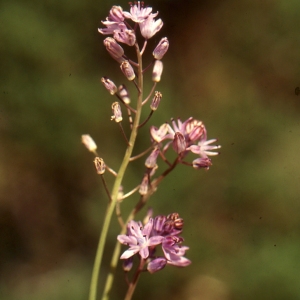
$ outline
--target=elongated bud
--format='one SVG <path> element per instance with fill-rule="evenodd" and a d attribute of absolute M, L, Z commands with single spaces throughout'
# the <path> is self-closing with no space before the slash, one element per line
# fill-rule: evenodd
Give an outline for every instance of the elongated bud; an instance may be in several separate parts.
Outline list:
<path fill-rule="evenodd" d="M 123 11 L 122 7 L 118 6 L 113 6 L 110 11 L 109 14 L 109 19 L 112 21 L 118 22 L 122 22 L 124 20 Z"/>
<path fill-rule="evenodd" d="M 155 90 L 154 99 L 153 97 L 152 102 L 150 106 L 151 110 L 155 111 L 155 109 L 156 111 L 158 107 L 162 97 L 162 94 L 160 92 L 156 91 Z"/>
<path fill-rule="evenodd" d="M 117 92 L 117 88 L 113 81 L 112 81 L 106 77 L 103 77 L 102 76 L 101 81 L 104 86 L 109 92 L 112 96 L 113 95 Z"/>
<path fill-rule="evenodd" d="M 97 156 L 94 160 L 95 167 L 97 172 L 97 174 L 101 175 L 104 174 L 105 170 L 106 167 L 103 159 L 98 157 Z"/>
<path fill-rule="evenodd" d="M 97 146 L 93 139 L 92 139 L 90 135 L 86 134 L 81 136 L 81 140 L 82 142 L 85 146 L 90 152 L 95 152 L 97 148 Z"/>
<path fill-rule="evenodd" d="M 205 131 L 205 127 L 202 121 L 200 121 L 195 119 L 191 119 L 186 125 L 185 129 L 187 134 L 188 134 L 189 138 L 191 141 L 195 141 L 201 138 Z"/>
<path fill-rule="evenodd" d="M 108 52 L 113 58 L 117 60 L 121 58 L 123 56 L 124 52 L 123 48 L 117 43 L 115 39 L 111 37 L 107 37 L 104 41 L 104 44 Z"/>
<path fill-rule="evenodd" d="M 163 64 L 160 60 L 156 60 L 154 64 L 152 76 L 152 80 L 155 82 L 159 82 L 161 79 L 161 77 L 163 69 Z"/>
<path fill-rule="evenodd" d="M 167 38 L 165 37 L 161 39 L 159 43 L 154 50 L 153 53 L 154 58 L 158 60 L 161 60 L 166 53 L 169 47 L 169 42 Z"/>
<path fill-rule="evenodd" d="M 120 67 L 123 73 L 129 81 L 131 81 L 135 78 L 135 74 L 133 69 L 129 62 L 129 61 L 126 60 L 122 62 Z"/>
<path fill-rule="evenodd" d="M 147 266 L 147 270 L 152 274 L 163 269 L 166 266 L 167 262 L 166 258 L 162 257 L 158 257 L 149 262 Z"/>
<path fill-rule="evenodd" d="M 119 95 L 124 102 L 126 104 L 130 104 L 130 98 L 129 93 L 125 85 L 123 84 L 121 85 L 120 85 L 118 89 Z"/>
<path fill-rule="evenodd" d="M 113 116 L 111 116 L 111 120 L 113 120 L 117 123 L 121 122 L 122 120 L 122 113 L 121 108 L 119 102 L 115 102 L 112 104 L 112 108 Z"/>
<path fill-rule="evenodd" d="M 175 135 L 174 139 L 172 144 L 175 151 L 176 152 L 179 154 L 185 151 L 186 149 L 186 142 L 184 137 L 181 132 L 176 132 Z"/>
<path fill-rule="evenodd" d="M 140 183 L 139 193 L 142 195 L 146 195 L 148 191 L 148 185 L 149 183 L 148 174 L 146 173 L 143 178 L 141 185 Z"/>
<path fill-rule="evenodd" d="M 154 168 L 156 165 L 157 158 L 160 152 L 159 148 L 157 146 L 151 153 L 148 158 L 147 158 L 145 162 L 145 166 L 150 169 Z"/>

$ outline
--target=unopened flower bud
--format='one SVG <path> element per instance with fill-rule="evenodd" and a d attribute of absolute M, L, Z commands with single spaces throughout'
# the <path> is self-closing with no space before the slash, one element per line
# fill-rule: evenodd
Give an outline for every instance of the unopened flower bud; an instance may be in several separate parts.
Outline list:
<path fill-rule="evenodd" d="M 150 169 L 154 168 L 156 165 L 157 158 L 160 152 L 160 150 L 157 146 L 151 153 L 148 158 L 147 158 L 145 162 L 145 166 Z"/>
<path fill-rule="evenodd" d="M 167 38 L 165 37 L 161 39 L 159 43 L 154 50 L 153 53 L 154 58 L 158 60 L 161 60 L 166 53 L 169 47 L 169 42 Z"/>
<path fill-rule="evenodd" d="M 179 218 L 179 213 L 175 213 L 177 212 L 173 213 L 172 213 L 167 216 L 167 219 L 175 221 L 175 220 Z"/>
<path fill-rule="evenodd" d="M 97 172 L 97 174 L 101 175 L 104 174 L 105 170 L 106 167 L 103 159 L 98 157 L 97 156 L 94 160 L 95 167 Z"/>
<path fill-rule="evenodd" d="M 111 116 L 111 120 L 113 120 L 117 123 L 121 122 L 122 120 L 122 113 L 121 108 L 119 102 L 115 102 L 112 104 L 112 108 L 113 116 Z"/>
<path fill-rule="evenodd" d="M 139 193 L 142 195 L 146 195 L 148 191 L 148 185 L 149 183 L 148 174 L 146 173 L 143 178 L 141 185 L 140 183 Z"/>
<path fill-rule="evenodd" d="M 120 67 L 123 73 L 129 81 L 131 81 L 135 78 L 135 74 L 133 69 L 129 62 L 129 61 L 126 60 L 121 63 Z"/>
<path fill-rule="evenodd" d="M 125 85 L 123 84 L 121 85 L 120 85 L 118 89 L 119 95 L 124 102 L 125 104 L 129 104 L 130 102 L 129 92 L 128 91 Z"/>
<path fill-rule="evenodd" d="M 179 230 L 182 230 L 184 224 L 184 220 L 181 218 L 177 218 L 174 222 L 174 227 Z"/>
<path fill-rule="evenodd" d="M 122 22 L 124 20 L 123 11 L 122 7 L 118 6 L 113 6 L 110 11 L 109 14 L 109 19 L 112 21 L 118 22 Z"/>
<path fill-rule="evenodd" d="M 207 158 L 198 158 L 193 161 L 193 166 L 195 169 L 204 168 L 205 168 L 207 171 L 212 164 L 211 161 L 211 159 Z"/>
<path fill-rule="evenodd" d="M 97 146 L 93 139 L 92 139 L 90 135 L 86 134 L 81 136 L 81 140 L 82 142 L 85 146 L 90 152 L 95 152 L 97 148 Z"/>
<path fill-rule="evenodd" d="M 161 77 L 163 69 L 163 64 L 160 60 L 156 60 L 154 64 L 152 76 L 152 80 L 155 82 L 159 82 L 161 79 Z"/>
<path fill-rule="evenodd" d="M 188 134 L 189 138 L 191 141 L 195 141 L 201 138 L 201 137 L 205 132 L 205 127 L 202 121 L 201 121 L 191 118 L 191 119 L 186 125 L 185 129 L 187 134 Z"/>
<path fill-rule="evenodd" d="M 113 81 L 112 81 L 106 77 L 103 77 L 102 76 L 101 81 L 105 88 L 109 91 L 111 95 L 113 95 L 117 92 L 117 88 Z"/>
<path fill-rule="evenodd" d="M 171 221 L 172 227 L 178 230 L 182 230 L 183 229 L 184 221 L 182 218 L 180 218 L 178 213 L 172 213 L 167 216 L 168 221 L 166 222 Z"/>
<path fill-rule="evenodd" d="M 129 258 L 124 260 L 122 265 L 123 269 L 125 272 L 129 272 L 132 268 L 133 264 L 133 257 L 134 256 L 130 257 Z"/>
<path fill-rule="evenodd" d="M 162 269 L 166 266 L 167 262 L 166 258 L 162 257 L 158 257 L 149 262 L 147 266 L 147 270 L 152 274 Z"/>
<path fill-rule="evenodd" d="M 121 58 L 123 56 L 124 52 L 123 48 L 117 43 L 115 39 L 111 37 L 107 37 L 104 41 L 104 44 L 108 52 L 113 58 L 117 60 Z"/>
<path fill-rule="evenodd" d="M 175 151 L 175 152 L 179 154 L 185 151 L 186 149 L 186 141 L 184 137 L 181 132 L 176 132 L 175 135 L 174 139 L 172 144 Z"/>
<path fill-rule="evenodd" d="M 162 94 L 160 92 L 156 91 L 155 90 L 154 99 L 153 97 L 152 102 L 150 106 L 151 110 L 155 111 L 158 107 L 162 97 Z"/>

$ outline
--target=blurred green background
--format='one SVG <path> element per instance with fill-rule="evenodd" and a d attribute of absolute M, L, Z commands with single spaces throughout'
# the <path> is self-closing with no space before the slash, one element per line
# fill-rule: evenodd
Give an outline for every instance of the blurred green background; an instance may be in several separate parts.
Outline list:
<path fill-rule="evenodd" d="M 221 155 L 213 158 L 213 165 L 208 172 L 180 166 L 167 177 L 149 203 L 157 215 L 178 211 L 185 221 L 185 245 L 191 246 L 186 256 L 194 262 L 188 268 L 180 269 L 169 267 L 154 275 L 142 274 L 134 299 L 201 299 L 205 300 L 254 299 L 300 299 L 300 207 L 299 200 L 300 96 L 295 95 L 295 88 L 300 85 L 300 2 L 295 0 L 252 1 L 248 0 L 202 1 L 155 0 L 149 3 L 164 21 L 164 26 L 149 46 L 149 53 L 162 36 L 170 39 L 170 49 L 164 59 L 164 72 L 159 88 L 163 95 L 162 103 L 149 124 L 158 126 L 172 117 L 188 118 L 192 116 L 203 121 L 207 127 L 209 138 L 218 138 L 222 148 Z M 101 182 L 95 173 L 92 156 L 80 142 L 81 134 L 90 133 L 97 143 L 102 156 L 111 167 L 118 169 L 125 147 L 119 128 L 110 121 L 112 98 L 99 82 L 104 74 L 119 84 L 125 82 L 118 65 L 105 51 L 102 42 L 104 38 L 97 31 L 112 5 L 120 5 L 128 11 L 127 1 L 31 0 L 3 0 L 0 5 L 1 35 L 0 168 L 0 222 L 1 226 L 0 261 L 0 299 L 14 300 L 87 299 L 90 277 L 99 234 L 107 201 Z M 125 178 L 125 190 L 129 190 L 141 181 L 144 169 L 141 163 L 134 163 Z M 123 274 L 119 269 L 111 299 L 122 299 L 126 289 Z M 118 233 L 118 225 L 114 219 L 105 254 L 106 268 Z M 149 146 L 148 128 L 142 128 L 135 154 Z M 137 196 L 128 201 L 126 210 L 136 202 Z M 100 290 L 105 279 L 101 275 Z M 107 174 L 108 185 L 113 179 Z M 137 217 L 143 218 L 145 210 Z"/>

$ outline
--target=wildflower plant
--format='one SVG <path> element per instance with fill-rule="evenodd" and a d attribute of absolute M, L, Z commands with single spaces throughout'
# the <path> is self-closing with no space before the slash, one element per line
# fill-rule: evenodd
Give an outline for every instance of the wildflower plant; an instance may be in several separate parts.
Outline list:
<path fill-rule="evenodd" d="M 128 90 L 124 84 L 116 85 L 110 78 L 104 77 L 100 81 L 114 99 L 112 103 L 112 113 L 111 120 L 117 123 L 120 127 L 125 140 L 124 147 L 124 157 L 117 172 L 107 165 L 103 158 L 98 156 L 96 142 L 87 134 L 82 136 L 82 142 L 90 152 L 94 153 L 95 157 L 94 162 L 96 171 L 101 177 L 108 198 L 108 202 L 95 259 L 90 288 L 89 300 L 95 300 L 97 296 L 97 288 L 101 264 L 108 231 L 114 212 L 120 225 L 120 233 L 116 238 L 116 243 L 110 264 L 111 270 L 107 277 L 103 292 L 102 299 L 108 299 L 114 278 L 114 271 L 120 258 L 123 262 L 123 266 L 128 284 L 128 289 L 124 299 L 131 299 L 141 273 L 147 271 L 152 274 L 158 272 L 167 266 L 186 267 L 192 262 L 185 257 L 188 247 L 183 245 L 184 240 L 181 236 L 184 222 L 177 212 L 166 215 L 153 216 L 153 211 L 149 209 L 143 222 L 134 220 L 136 215 L 148 202 L 160 183 L 179 163 L 198 169 L 208 169 L 212 164 L 209 156 L 217 155 L 220 146 L 213 144 L 217 139 L 208 140 L 206 128 L 202 121 L 191 117 L 184 121 L 180 119 L 171 119 L 170 123 L 165 123 L 159 126 L 149 126 L 149 148 L 137 155 L 132 156 L 139 129 L 147 124 L 153 114 L 157 110 L 162 99 L 162 93 L 155 90 L 162 77 L 163 67 L 162 59 L 167 52 L 169 47 L 168 37 L 163 37 L 152 51 L 153 59 L 144 67 L 143 55 L 147 49 L 148 40 L 160 32 L 164 22 L 158 17 L 158 12 L 153 13 L 151 7 L 145 6 L 143 2 L 130 3 L 130 12 L 125 11 L 119 6 L 112 7 L 106 20 L 102 21 L 103 27 L 98 29 L 100 34 L 107 36 L 104 40 L 104 45 L 109 54 L 119 65 L 124 78 L 128 80 L 135 90 L 135 94 L 133 104 Z M 139 159 L 144 164 L 144 171 L 141 175 L 140 181 L 133 190 L 129 191 L 122 184 L 125 174 L 131 162 Z M 122 202 L 129 201 L 129 197 L 137 200 L 129 215 L 125 218 L 122 212 Z M 151 72 L 152 87 L 145 97 L 144 82 L 144 75 Z M 104 178 L 105 171 L 111 173 L 115 178 L 113 186 L 109 189 Z M 124 49 L 129 47 L 135 48 L 136 58 L 127 56 Z M 143 109 L 148 109 L 149 115 L 145 120 L 141 122 L 141 113 Z M 128 119 L 130 132 L 125 132 L 121 123 Z M 168 157 L 170 151 L 175 151 L 175 159 L 171 162 Z M 186 158 L 190 152 L 196 157 L 191 162 Z M 136 260 L 140 261 L 135 271 L 131 271 Z M 123 118 L 122 110 L 127 112 L 128 118 Z M 121 245 L 125 245 L 126 249 L 121 255 Z M 158 166 L 164 170 L 157 175 Z M 150 101 L 150 109 L 145 106 Z"/>

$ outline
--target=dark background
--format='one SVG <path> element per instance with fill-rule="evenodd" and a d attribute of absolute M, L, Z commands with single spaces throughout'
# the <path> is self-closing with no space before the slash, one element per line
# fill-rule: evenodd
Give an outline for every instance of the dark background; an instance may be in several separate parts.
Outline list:
<path fill-rule="evenodd" d="M 209 138 L 218 138 L 222 148 L 221 155 L 213 158 L 213 165 L 208 172 L 180 166 L 167 177 L 149 203 L 157 215 L 178 211 L 185 221 L 184 239 L 186 245 L 190 246 L 187 256 L 194 263 L 185 269 L 169 267 L 153 275 L 143 273 L 134 299 L 245 299 L 300 299 L 300 264 L 299 260 L 300 240 L 299 167 L 300 129 L 299 125 L 300 97 L 295 94 L 295 88 L 300 85 L 300 4 L 299 0 L 241 1 L 185 1 L 169 0 L 148 2 L 164 21 L 164 26 L 149 46 L 149 53 L 162 36 L 170 39 L 170 48 L 164 59 L 164 73 L 158 89 L 164 94 L 161 105 L 149 124 L 158 126 L 172 117 L 188 118 L 192 116 L 203 121 L 207 127 Z M 123 155 L 125 147 L 119 128 L 110 121 L 112 98 L 99 82 L 104 74 L 118 83 L 125 82 L 118 65 L 105 51 L 102 42 L 104 38 L 97 31 L 112 5 L 120 5 L 128 11 L 128 2 L 63 0 L 59 1 L 3 0 L 0 5 L 1 33 L 0 104 L 0 215 L 1 236 L 0 251 L 0 298 L 10 300 L 87 299 L 92 266 L 107 200 L 100 180 L 95 173 L 92 154 L 88 153 L 80 141 L 81 134 L 90 133 L 97 143 L 101 155 L 110 166 L 117 170 Z M 131 189 L 140 182 L 144 170 L 141 161 L 130 168 L 125 178 L 126 190 Z M 118 271 L 112 299 L 122 299 L 126 289 L 122 272 Z M 108 263 L 118 232 L 118 225 L 114 218 L 105 254 Z M 150 145 L 148 129 L 144 127 L 137 142 L 136 154 Z M 125 212 L 137 199 L 136 195 L 125 203 Z M 113 178 L 107 174 L 108 185 L 112 184 Z M 160 161 L 160 171 L 165 168 Z M 145 210 L 137 217 L 143 218 Z"/>

